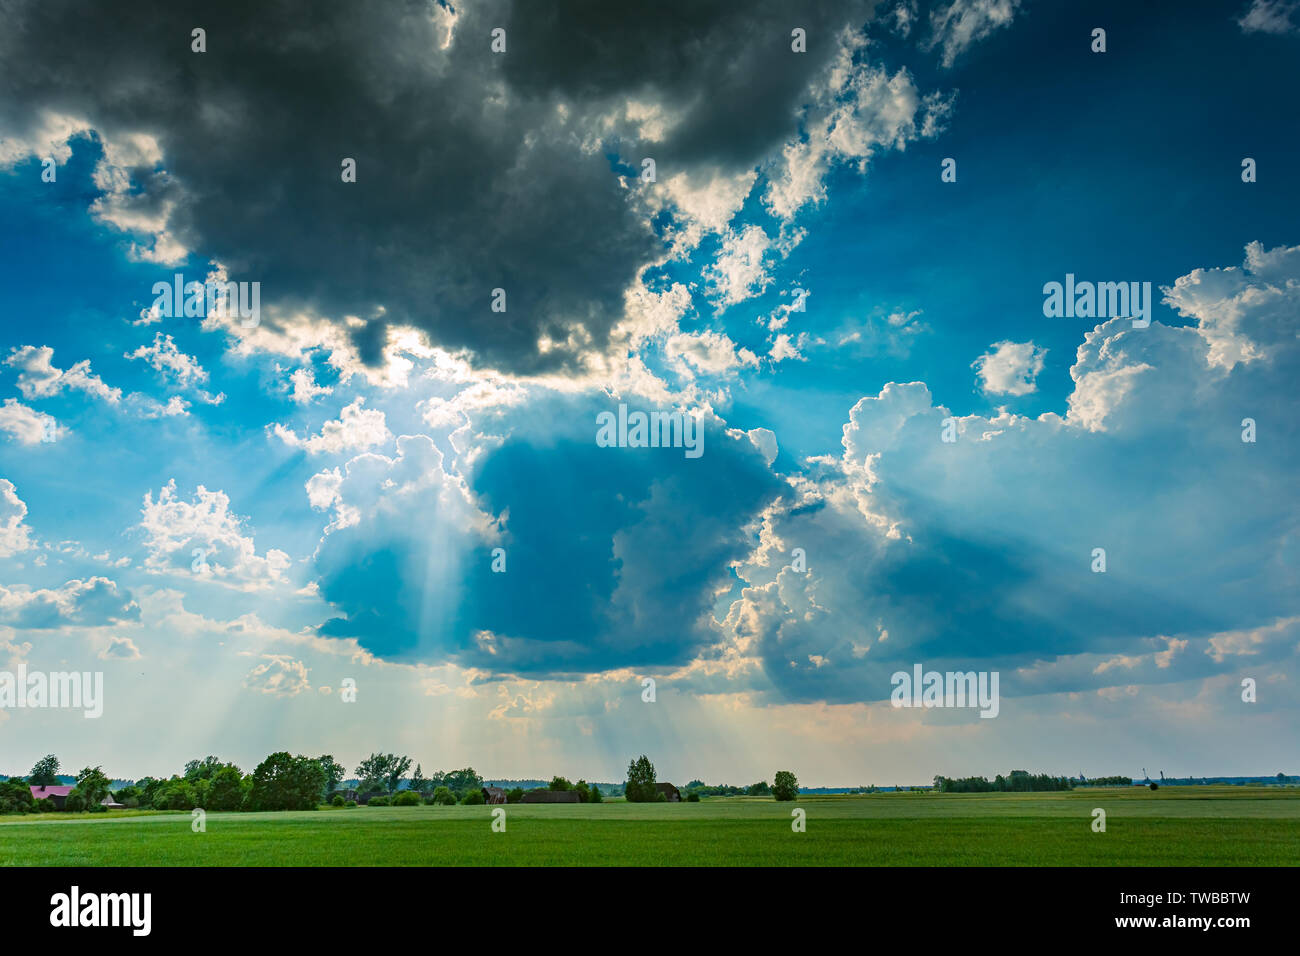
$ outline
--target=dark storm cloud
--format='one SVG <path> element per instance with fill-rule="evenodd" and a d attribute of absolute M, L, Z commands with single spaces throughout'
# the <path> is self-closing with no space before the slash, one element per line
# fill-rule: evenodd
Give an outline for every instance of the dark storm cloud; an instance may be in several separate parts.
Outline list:
<path fill-rule="evenodd" d="M 625 128 L 603 126 L 593 146 L 594 119 L 623 109 L 629 98 L 659 106 L 672 121 L 666 141 L 653 145 L 660 178 L 693 165 L 736 172 L 752 166 L 797 130 L 796 109 L 813 75 L 835 52 L 834 36 L 844 24 L 860 25 L 869 4 L 811 3 L 455 4 L 454 38 L 446 50 L 446 9 L 430 2 L 87 5 L 59 1 L 6 4 L 0 47 L 0 133 L 29 136 L 48 112 L 84 120 L 110 143 L 140 132 L 157 138 L 165 169 L 131 169 L 136 194 L 125 201 L 152 213 L 175 201 L 168 230 L 197 257 L 220 259 L 235 279 L 261 280 L 263 304 L 307 308 L 337 320 L 352 313 L 371 323 L 353 335 L 362 357 L 377 362 L 388 322 L 416 324 L 443 346 L 473 348 L 483 361 L 519 372 L 572 365 L 584 339 L 599 348 L 623 310 L 623 289 L 662 246 L 633 206 L 606 153 L 627 144 Z M 809 31 L 808 53 L 790 53 L 790 30 L 797 25 Z M 493 27 L 507 29 L 507 53 L 497 56 L 488 48 Z M 576 345 L 538 353 L 538 338 L 567 342 L 577 324 Z M 490 312 L 492 289 L 507 289 L 508 313 Z M 357 183 L 340 182 L 343 157 L 358 161 Z M 206 29 L 207 53 L 191 52 L 191 29 Z"/>

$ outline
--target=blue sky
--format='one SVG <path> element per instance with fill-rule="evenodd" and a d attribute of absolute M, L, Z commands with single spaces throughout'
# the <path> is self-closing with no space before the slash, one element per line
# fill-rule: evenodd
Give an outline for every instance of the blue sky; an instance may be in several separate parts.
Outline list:
<path fill-rule="evenodd" d="M 0 212 L 0 669 L 104 671 L 105 713 L 0 710 L 0 772 L 23 772 L 44 752 L 134 778 L 213 752 L 249 768 L 271 750 L 334 754 L 350 767 L 373 750 L 403 750 L 429 768 L 472 765 L 488 776 L 620 779 L 628 758 L 647 751 L 667 779 L 749 782 L 789 766 L 809 785 L 908 783 L 1017 768 L 1066 773 L 1256 774 L 1285 770 L 1297 715 L 1300 547 L 1294 498 L 1300 273 L 1298 130 L 1287 118 L 1300 67 L 1300 10 L 1276 0 L 1170 7 L 990 0 L 692 8 L 655 20 L 633 51 L 621 20 L 506 4 L 386 3 L 362 29 L 336 10 L 295 22 L 288 9 L 96 24 L 60 40 L 60 4 L 20 6 L 0 58 Z M 925 668 L 1000 673 L 1001 710 L 892 708 L 892 673 Z M 259 320 L 154 315 L 154 284 L 176 275 L 259 283 Z M 1044 283 L 1151 282 L 1153 322 L 1044 316 Z M 706 450 L 598 446 L 595 416 L 620 405 L 697 416 Z M 68 62 L 64 44 L 108 44 L 120 55 Z M 208 23 L 206 53 L 190 49 L 191 21 Z M 483 40 L 499 24 L 509 33 L 505 54 Z M 807 52 L 791 51 L 791 28 L 806 30 Z M 342 157 L 357 159 L 355 183 L 339 176 Z"/>

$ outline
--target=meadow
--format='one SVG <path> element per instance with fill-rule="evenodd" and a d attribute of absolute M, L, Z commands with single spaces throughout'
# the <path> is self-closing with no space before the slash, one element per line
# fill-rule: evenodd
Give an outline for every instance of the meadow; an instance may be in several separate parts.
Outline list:
<path fill-rule="evenodd" d="M 1016 794 L 885 793 L 837 796 L 802 796 L 791 804 L 765 798 L 709 798 L 698 803 L 658 804 L 508 805 L 505 832 L 492 832 L 492 806 L 325 809 L 299 812 L 206 814 L 206 832 L 194 833 L 189 812 L 111 811 L 107 814 L 25 816 L 0 819 L 0 865 L 159 866 L 737 865 L 1098 866 L 1292 866 L 1300 862 L 1300 790 L 1291 788 L 1185 787 L 1149 791 L 1141 788 L 1101 788 L 1058 793 Z M 806 810 L 806 832 L 793 833 L 791 810 Z M 1106 833 L 1093 832 L 1093 808 L 1106 810 Z"/>

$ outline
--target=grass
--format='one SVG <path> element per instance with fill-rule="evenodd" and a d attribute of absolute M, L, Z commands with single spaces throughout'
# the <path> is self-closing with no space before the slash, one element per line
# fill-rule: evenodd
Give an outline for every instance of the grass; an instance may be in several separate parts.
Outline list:
<path fill-rule="evenodd" d="M 1017 865 L 1295 865 L 1300 859 L 1300 790 L 1279 788 L 1177 787 L 1154 792 L 1136 788 L 1088 790 L 1048 794 L 877 794 L 861 796 L 804 796 L 791 805 L 760 798 L 707 799 L 695 804 L 510 805 L 505 833 L 491 832 L 491 807 L 358 808 L 286 813 L 209 813 L 204 833 L 192 833 L 190 813 L 112 811 L 102 815 L 5 817 L 0 824 L 0 865 L 266 866 L 477 865 Z M 790 825 L 793 806 L 807 811 L 807 832 L 793 833 Z M 1106 833 L 1092 832 L 1092 809 L 1106 809 Z"/>

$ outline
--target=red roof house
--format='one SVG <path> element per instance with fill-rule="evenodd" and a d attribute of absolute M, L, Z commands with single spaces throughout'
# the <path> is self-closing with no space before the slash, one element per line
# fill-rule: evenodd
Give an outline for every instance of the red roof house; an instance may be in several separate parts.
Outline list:
<path fill-rule="evenodd" d="M 54 805 L 60 810 L 64 808 L 67 797 L 74 787 L 70 785 L 55 785 L 49 786 L 29 785 L 29 789 L 34 800 L 49 799 L 54 800 Z"/>

